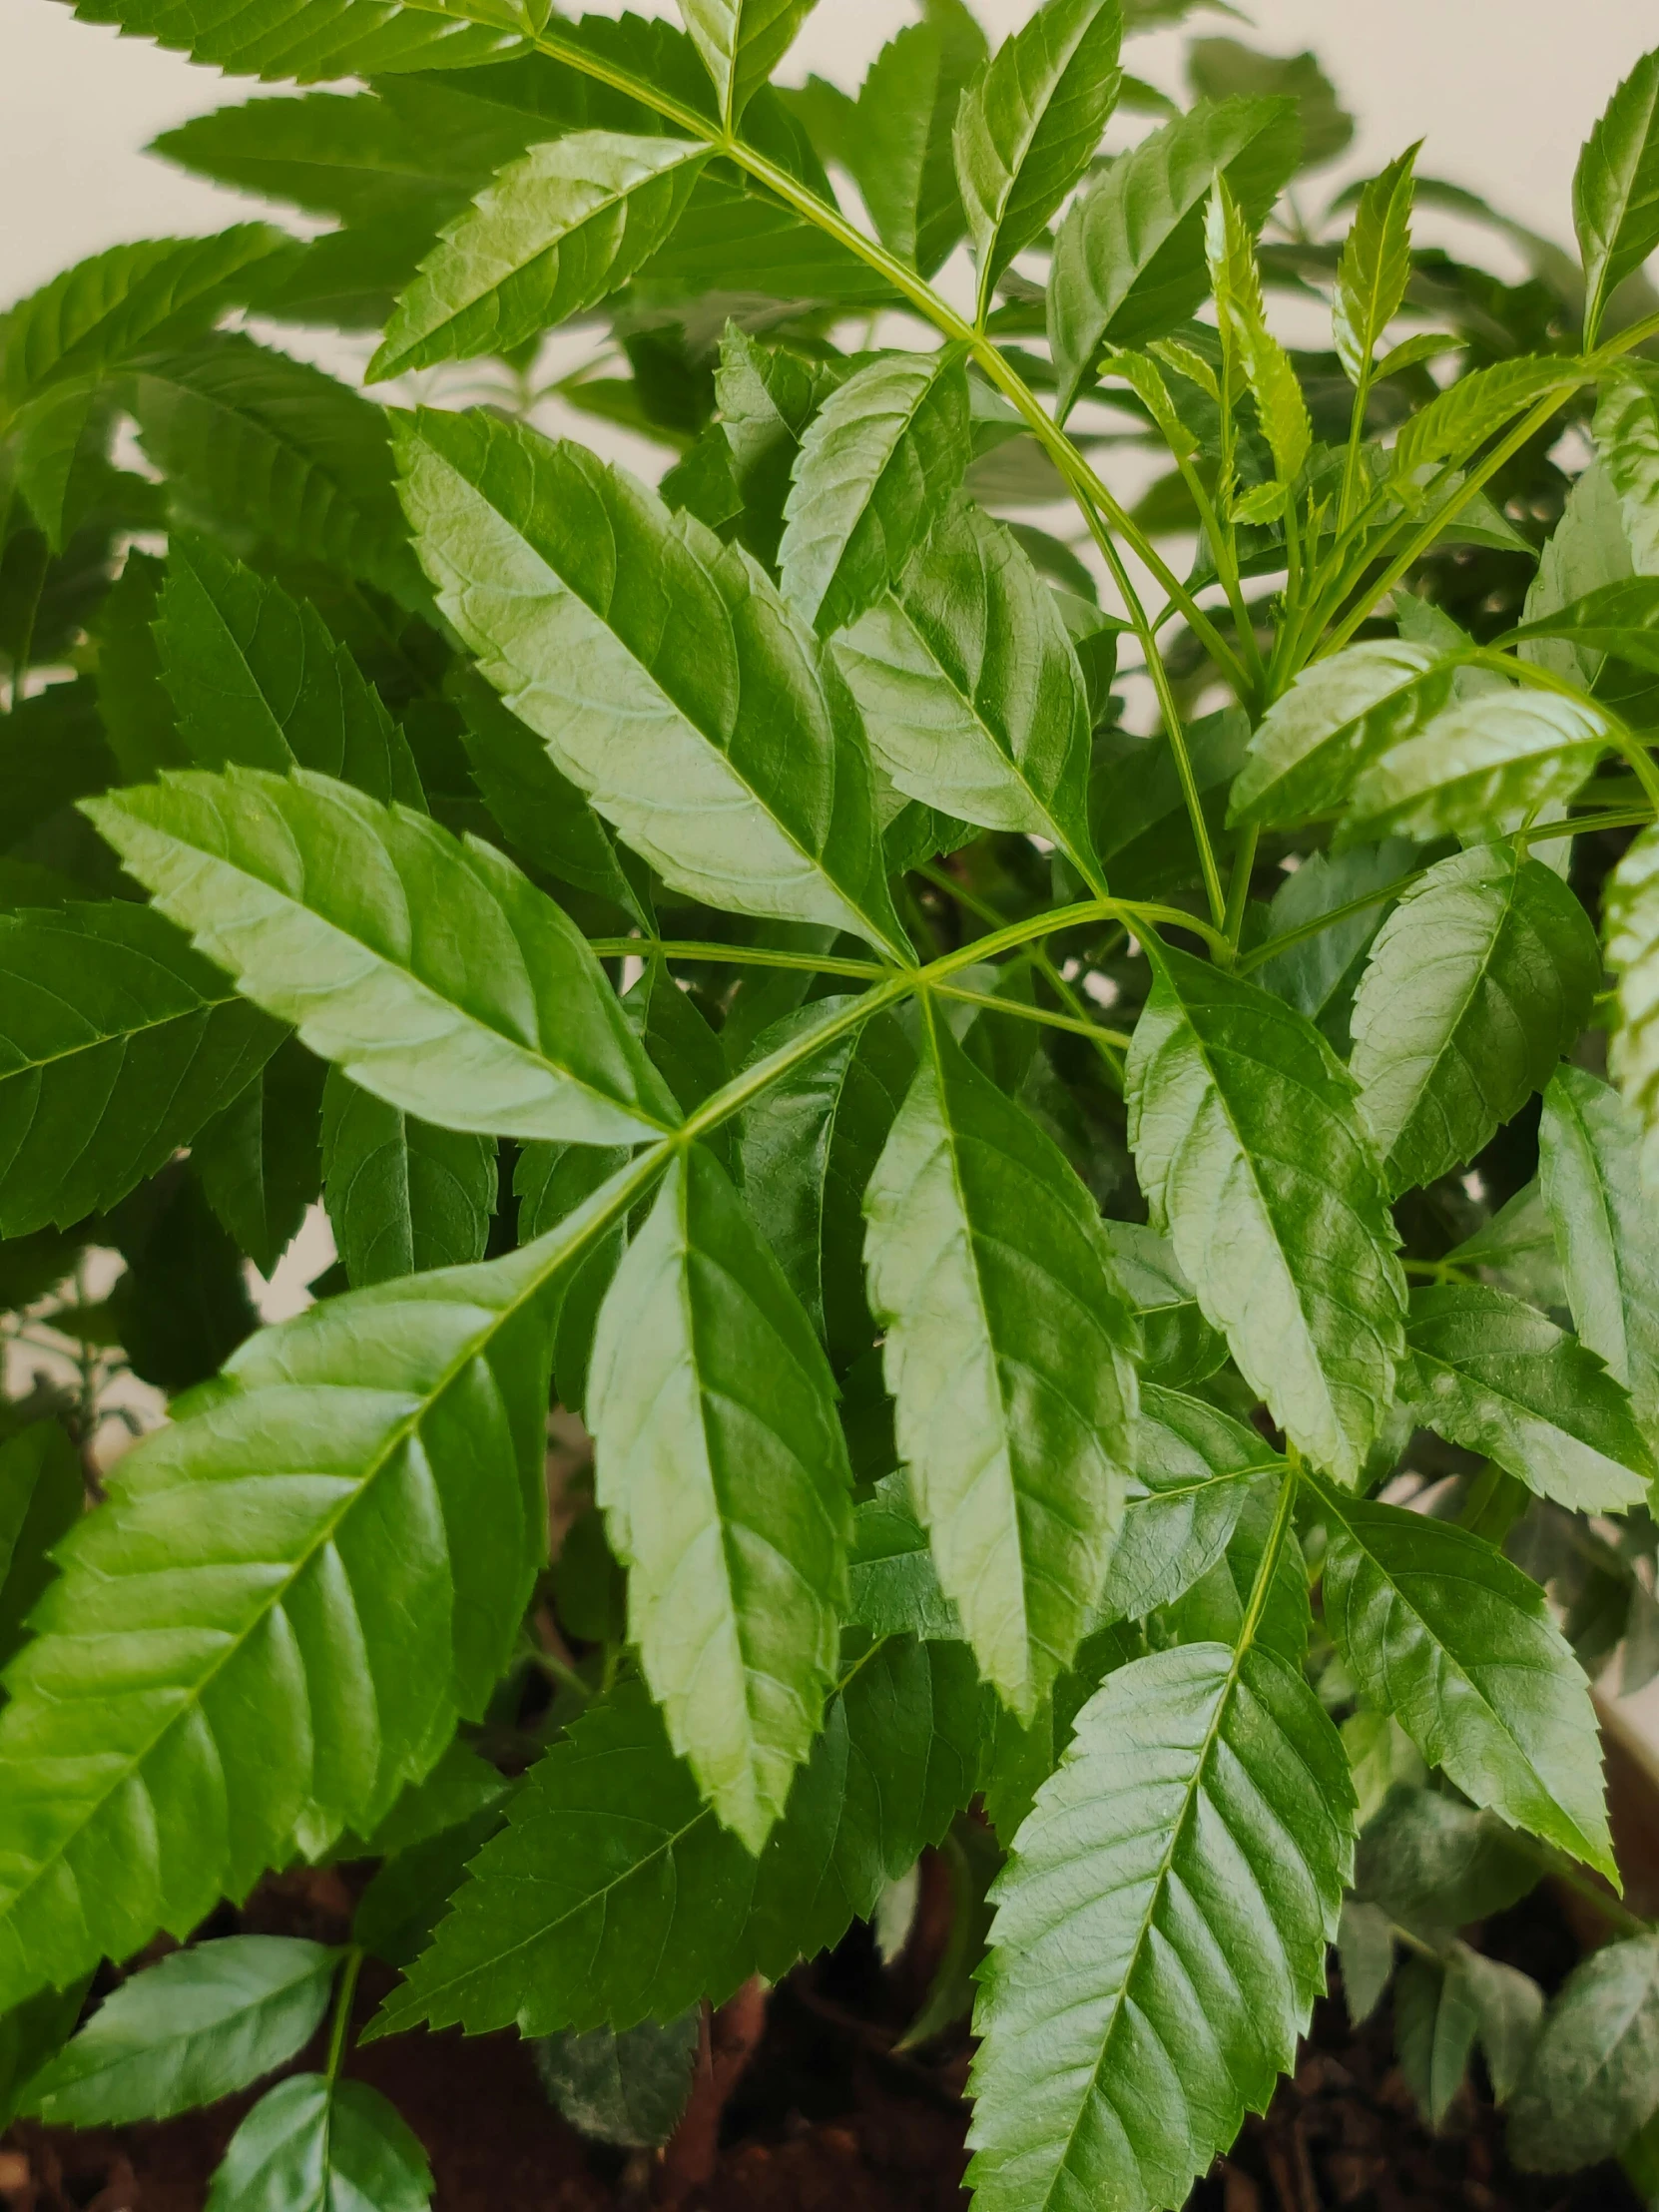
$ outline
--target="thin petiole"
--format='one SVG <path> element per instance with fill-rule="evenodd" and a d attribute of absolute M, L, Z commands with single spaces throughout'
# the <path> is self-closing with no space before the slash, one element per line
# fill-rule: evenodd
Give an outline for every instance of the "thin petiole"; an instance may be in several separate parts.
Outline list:
<path fill-rule="evenodd" d="M 741 945 L 726 945 L 715 941 L 665 940 L 639 935 L 589 939 L 590 948 L 601 958 L 634 956 L 831 974 L 866 980 L 881 980 L 894 972 L 890 964 L 829 955 Z"/>
<path fill-rule="evenodd" d="M 335 1995 L 334 2012 L 325 2071 L 327 2081 L 331 2084 L 338 2079 L 348 2042 L 351 2010 L 358 1978 L 365 1954 L 362 1946 L 353 1943 L 347 1951 Z"/>
<path fill-rule="evenodd" d="M 1075 1034 L 1083 1035 L 1125 1051 L 1131 1042 L 1128 1034 L 1099 1025 L 1087 1019 L 1054 1012 L 1046 1008 L 957 985 L 941 984 L 934 987 L 939 995 Z"/>

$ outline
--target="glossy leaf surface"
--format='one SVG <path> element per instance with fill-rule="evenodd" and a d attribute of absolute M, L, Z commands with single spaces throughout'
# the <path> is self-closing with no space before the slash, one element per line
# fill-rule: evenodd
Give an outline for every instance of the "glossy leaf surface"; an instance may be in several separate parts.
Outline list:
<path fill-rule="evenodd" d="M 359 2081 L 303 2073 L 281 2083 L 256 2105 L 233 2137 L 209 2193 L 209 2212 L 425 2212 L 432 2193 L 432 2177 L 420 2144 L 393 2107 L 378 2091 Z"/>
<path fill-rule="evenodd" d="M 1611 1376 L 1629 1390 L 1636 1415 L 1651 1440 L 1659 1417 L 1659 1229 L 1640 1174 L 1641 1126 L 1615 1091 L 1582 1068 L 1558 1067 L 1546 1092 L 1539 1134 L 1540 1183 L 1579 1340 L 1602 1360 Z"/>

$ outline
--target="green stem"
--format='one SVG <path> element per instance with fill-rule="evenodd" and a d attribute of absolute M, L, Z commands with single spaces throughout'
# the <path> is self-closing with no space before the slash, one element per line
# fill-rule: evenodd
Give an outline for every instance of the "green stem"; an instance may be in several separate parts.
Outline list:
<path fill-rule="evenodd" d="M 1044 1007 L 956 985 L 940 984 L 933 987 L 939 995 L 1070 1033 L 1084 1035 L 1124 1051 L 1132 1041 L 1127 1033 L 1107 1028 L 1088 1019 L 1054 1012 Z"/>
<path fill-rule="evenodd" d="M 1242 930 L 1260 835 L 1259 827 L 1252 825 L 1242 830 L 1235 857 L 1225 916 L 1225 927 L 1230 946 L 1237 950 Z"/>
<path fill-rule="evenodd" d="M 348 2042 L 351 2008 L 364 1954 L 361 1945 L 352 1944 L 347 1951 L 336 1990 L 333 2019 L 325 2070 L 326 2079 L 331 2086 L 338 2078 Z"/>
<path fill-rule="evenodd" d="M 1303 923 L 1291 927 L 1240 955 L 1236 964 L 1240 973 L 1246 973 L 1344 920 L 1373 906 L 1396 898 L 1417 881 L 1424 870 L 1416 868 L 1377 890 L 1363 894 Z"/>
<path fill-rule="evenodd" d="M 830 974 L 865 980 L 879 980 L 893 973 L 890 964 L 781 949 L 723 944 L 717 941 L 667 940 L 638 935 L 590 939 L 590 948 L 601 958 L 633 956 Z"/>
<path fill-rule="evenodd" d="M 1287 1463 L 1276 1512 L 1266 1545 L 1260 1559 L 1236 1646 L 1236 1665 L 1253 1643 L 1269 1598 L 1286 1538 L 1291 1526 L 1299 1484 L 1301 1458 L 1296 1446 L 1287 1441 Z"/>

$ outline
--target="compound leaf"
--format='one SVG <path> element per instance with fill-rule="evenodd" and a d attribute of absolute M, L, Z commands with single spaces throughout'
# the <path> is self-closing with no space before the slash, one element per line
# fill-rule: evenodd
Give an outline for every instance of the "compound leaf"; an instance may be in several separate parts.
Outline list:
<path fill-rule="evenodd" d="M 1357 1113 L 1350 1078 L 1307 1018 L 1249 983 L 1179 952 L 1160 949 L 1154 986 L 1134 1035 L 1127 1067 L 1131 1143 L 1155 1226 L 1168 1233 L 1207 1318 L 1226 1334 L 1238 1366 L 1300 1450 L 1347 1482 L 1355 1481 L 1392 1396 L 1396 1361 L 1402 1356 L 1404 1291 L 1381 1171 Z"/>
<path fill-rule="evenodd" d="M 319 1943 L 288 1937 L 242 1936 L 204 1942 L 168 1955 L 118 1986 L 49 2066 L 29 2083 L 26 2100 L 30 2115 L 55 2125 L 94 2127 L 163 2119 L 234 2094 L 297 2054 L 323 2018 L 340 1953 Z"/>
<path fill-rule="evenodd" d="M 1413 1292 L 1408 1334 L 1414 1373 L 1402 1385 L 1418 1418 L 1451 1441 L 1490 1457 L 1534 1491 L 1576 1511 L 1618 1510 L 1641 1500 L 1655 1462 L 1636 1425 L 1627 1394 L 1592 1352 L 1554 1326 L 1535 1308 L 1496 1290 L 1470 1285 L 1442 1285 Z"/>
<path fill-rule="evenodd" d="M 1440 861 L 1405 890 L 1379 933 L 1353 1007 L 1353 1073 L 1360 1086 L 1360 1109 L 1376 1140 L 1392 1196 L 1466 1165 L 1549 1077 L 1588 1020 L 1601 977 L 1600 954 L 1590 922 L 1575 894 L 1552 870 L 1504 842 L 1478 845 Z"/>
<path fill-rule="evenodd" d="M 830 1368 L 804 1311 L 713 1154 L 694 1146 L 670 1167 L 649 1220 L 630 1243 L 600 1312 L 586 1404 L 597 1441 L 596 1492 L 615 1554 L 629 1567 L 629 1633 L 672 1740 L 723 1822 L 757 1854 L 785 1807 L 794 1774 L 816 1737 L 836 1664 L 838 1622 L 844 1610 L 851 1481 Z"/>
<path fill-rule="evenodd" d="M 1606 1818 L 1597 1726 L 1585 1677 L 1551 1617 L 1543 1591 L 1493 1546 L 1450 1521 L 1324 1491 L 1330 1541 L 1325 1564 L 1326 1620 L 1363 1694 L 1397 1718 L 1422 1755 L 1471 1800 L 1617 1879 Z"/>
<path fill-rule="evenodd" d="M 599 1144 L 655 1134 L 679 1115 L 635 1038 L 603 972 L 574 923 L 491 845 L 454 837 L 421 815 L 381 807 L 344 785 L 303 771 L 286 778 L 235 767 L 221 777 L 188 771 L 87 804 L 100 830 L 173 919 L 262 1006 L 295 1023 L 306 1046 L 387 1103 L 454 1129 Z"/>
<path fill-rule="evenodd" d="M 807 427 L 794 467 L 779 558 L 783 594 L 797 613 L 826 637 L 857 619 L 898 576 L 961 481 L 971 457 L 968 383 L 964 356 L 953 347 L 930 355 L 902 354 L 877 359 L 856 371 L 829 396 Z"/>
<path fill-rule="evenodd" d="M 752 559 L 588 453 L 487 415 L 425 412 L 399 428 L 406 500 L 445 612 L 479 656 L 484 674 L 621 835 L 675 886 L 725 908 L 851 929 L 908 958 L 883 873 L 871 769 L 851 701 Z"/>
<path fill-rule="evenodd" d="M 232 993 L 217 970 L 160 914 L 124 900 L 0 915 L 0 1235 L 17 1238 L 51 1223 L 64 1227 L 115 1204 L 193 1139 L 208 1120 L 246 1089 L 283 1037 L 281 1026 Z"/>
<path fill-rule="evenodd" d="M 981 2212 L 1016 2212 L 1088 2201 L 1140 2212 L 1180 2201 L 1252 2109 L 1264 2111 L 1319 1995 L 1353 1858 L 1353 1795 L 1341 1739 L 1300 1676 L 1270 1651 L 1194 1643 L 1118 1668 L 1083 1709 L 1060 1769 L 1043 1787 L 992 1894 L 997 1908 L 977 2007 L 971 2178 Z"/>
<path fill-rule="evenodd" d="M 1113 1274 L 1109 1247 L 1094 1204 L 1052 1140 L 964 1055 L 937 1008 L 923 1002 L 921 1063 L 865 1194 L 870 1305 L 885 1334 L 883 1363 L 914 1502 L 929 1529 L 942 1591 L 956 1606 L 983 1675 L 1021 1719 L 1073 1655 L 1101 1586 L 1130 1461 L 1138 1331 Z"/>

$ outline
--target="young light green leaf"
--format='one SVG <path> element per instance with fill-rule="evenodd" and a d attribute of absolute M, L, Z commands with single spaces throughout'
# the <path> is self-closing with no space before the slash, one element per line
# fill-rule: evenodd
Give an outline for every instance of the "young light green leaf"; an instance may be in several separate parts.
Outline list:
<path fill-rule="evenodd" d="M 222 777 L 187 772 L 89 804 L 98 827 L 170 919 L 185 927 L 249 998 L 295 1024 L 305 1045 L 386 1103 L 453 1129 L 600 1144 L 656 1133 L 679 1118 L 674 1103 L 642 1052 L 601 968 L 574 923 L 491 845 L 455 838 L 422 816 L 378 806 L 344 785 L 302 771 L 287 779 L 235 768 Z"/>
<path fill-rule="evenodd" d="M 798 614 L 826 637 L 857 619 L 895 581 L 960 483 L 971 456 L 968 385 L 964 357 L 952 347 L 934 354 L 885 356 L 858 370 L 830 395 L 808 426 L 795 464 L 779 557 L 783 594 Z"/>
<path fill-rule="evenodd" d="M 85 1481 L 79 1457 L 65 1428 L 54 1418 L 31 1421 L 0 1445 L 0 1666 L 9 1660 L 24 1640 L 26 1619 L 54 1576 L 50 1553 L 82 1516 L 86 1504 Z"/>
<path fill-rule="evenodd" d="M 1562 2173 L 1612 2156 L 1647 2123 L 1659 2105 L 1659 1936 L 1649 1936 L 1611 1943 L 1580 1962 L 1552 2002 L 1510 2107 L 1510 2150 L 1518 2165 L 1533 2170 Z"/>
<path fill-rule="evenodd" d="M 1659 830 L 1649 827 L 1632 843 L 1608 879 L 1604 892 L 1607 961 L 1617 977 L 1617 1022 L 1609 1048 L 1609 1073 L 1642 1124 L 1642 1174 L 1650 1200 L 1659 1187 Z"/>
<path fill-rule="evenodd" d="M 695 141 L 576 131 L 538 146 L 499 173 L 477 201 L 448 228 L 401 298 L 366 373 L 371 382 L 448 360 L 505 352 L 583 312 L 623 285 L 674 230 L 711 150 Z"/>
<path fill-rule="evenodd" d="M 1228 1548 L 1253 1488 L 1281 1463 L 1262 1437 L 1204 1399 L 1149 1383 L 1143 1384 L 1135 1451 L 1135 1475 L 1121 1533 L 1110 1561 L 1099 1610 L 1101 1619 L 1142 1619 L 1158 1606 L 1172 1604 L 1215 1566 Z"/>
<path fill-rule="evenodd" d="M 1045 835 L 1073 854 L 1092 852 L 1087 821 L 1090 722 L 1085 681 L 1053 596 L 1008 528 L 963 497 L 948 508 L 893 590 L 835 643 L 834 652 L 861 709 L 872 748 L 896 787 L 910 798 L 980 827 Z"/>
<path fill-rule="evenodd" d="M 434 2184 L 422 2147 L 392 2106 L 378 2091 L 359 2081 L 303 2073 L 282 2082 L 256 2105 L 234 2135 L 209 2191 L 208 2212 L 427 2212 Z"/>
<path fill-rule="evenodd" d="M 1405 737 L 1359 774 L 1337 841 L 1342 845 L 1396 832 L 1426 840 L 1447 833 L 1486 834 L 1504 819 L 1563 805 L 1575 796 L 1610 741 L 1606 715 L 1588 699 L 1508 689 L 1486 693 L 1445 709 L 1418 735 Z"/>
<path fill-rule="evenodd" d="M 503 1670 L 545 1549 L 546 1416 L 552 1289 L 651 1183 L 651 1160 L 626 1170 L 538 1245 L 479 1267 L 427 1275 L 324 1303 L 244 1343 L 221 1380 L 121 1460 L 107 1507 L 85 1517 L 59 1548 L 60 1574 L 35 1611 L 33 1638 L 11 1664 L 0 1732 L 0 2009 L 144 1944 L 160 1926 L 184 1936 L 225 1894 L 240 1899 L 268 1866 L 321 1856 L 343 1831 L 370 1834 L 407 1783 L 426 1775 L 452 1740 L 458 1716 L 480 1717 Z M 153 1639 L 158 1556 L 199 1628 L 158 1652 Z M 135 1805 L 182 1807 L 173 1819 L 136 1821 Z"/>
<path fill-rule="evenodd" d="M 283 1041 L 253 1082 L 200 1130 L 192 1146 L 193 1168 L 213 1211 L 238 1248 L 268 1280 L 301 1225 L 307 1207 L 317 1197 L 321 1180 L 319 1141 L 324 1068 L 291 1036 Z"/>
<path fill-rule="evenodd" d="M 1396 1717 L 1422 1755 L 1472 1801 L 1617 1879 L 1606 1815 L 1597 1726 L 1587 1682 L 1553 1620 L 1542 1590 L 1492 1546 L 1451 1522 L 1322 1489 L 1330 1539 L 1325 1566 L 1326 1621 L 1363 1694 Z"/>
<path fill-rule="evenodd" d="M 757 1856 L 784 1809 L 796 1770 L 812 1748 L 835 1669 L 850 1524 L 850 1477 L 830 1369 L 805 1313 L 713 1155 L 696 1146 L 671 1165 L 648 1223 L 633 1239 L 604 1302 L 594 1346 L 587 1407 L 597 1441 L 597 1494 L 615 1553 L 629 1568 L 629 1631 L 673 1742 L 721 1819 Z"/>
<path fill-rule="evenodd" d="M 1372 376 L 1376 349 L 1401 305 L 1410 275 L 1410 221 L 1414 184 L 1414 164 L 1420 141 L 1366 185 L 1339 264 L 1332 314 L 1338 354 L 1347 375 L 1357 385 Z"/>
<path fill-rule="evenodd" d="M 799 1063 L 759 1098 L 742 1119 L 739 1138 L 741 1181 L 749 1212 L 838 1369 L 869 1348 L 874 1336 L 863 1290 L 861 1199 L 914 1070 L 915 1054 L 894 1016 L 878 1014 L 832 1041 L 822 1054 Z M 849 997 L 818 999 L 765 1029 L 750 1057 L 761 1058 L 853 1004 Z"/>
<path fill-rule="evenodd" d="M 715 87 L 723 120 L 729 130 L 735 128 L 750 99 L 768 80 L 789 49 L 816 0 L 681 0 L 681 12 Z"/>
<path fill-rule="evenodd" d="M 52 2063 L 30 2082 L 25 2103 L 31 2115 L 58 2126 L 115 2126 L 170 2117 L 235 2093 L 283 2064 L 303 2048 L 324 2015 L 340 1953 L 318 1943 L 285 1937 L 240 1936 L 209 1941 L 168 1955 L 117 1987 Z"/>
<path fill-rule="evenodd" d="M 1102 2202 L 1132 2212 L 1178 2203 L 1252 2109 L 1264 2109 L 1320 1991 L 1353 1856 L 1353 1795 L 1338 1733 L 1299 1675 L 1269 1651 L 1195 1643 L 1117 1669 L 1081 1713 L 1059 1772 L 1044 1785 L 992 1894 L 997 1909 L 978 2003 L 970 2177 L 982 2212 Z"/>
<path fill-rule="evenodd" d="M 942 1833 L 975 1790 L 981 1697 L 964 1647 L 897 1637 L 859 1648 L 759 1862 L 701 1801 L 689 1769 L 672 1754 L 661 1715 L 634 1681 L 594 1705 L 536 1767 L 513 1802 L 507 1829 L 482 1851 L 432 1946 L 377 2016 L 373 2034 L 462 2022 L 471 2033 L 516 2024 L 525 2035 L 670 2018 L 704 1995 L 719 2004 L 756 1970 L 778 1981 L 798 1959 L 833 1943 Z"/>
<path fill-rule="evenodd" d="M 1231 823 L 1288 826 L 1339 813 L 1358 773 L 1393 745 L 1423 728 L 1451 698 L 1456 664 L 1418 644 L 1382 640 L 1366 642 L 1312 664 L 1270 710 L 1250 739 L 1250 757 L 1235 783 L 1229 818 Z"/>
<path fill-rule="evenodd" d="M 1473 846 L 1435 864 L 1404 892 L 1379 934 L 1353 1007 L 1354 1069 L 1362 1113 L 1377 1142 L 1392 1196 L 1464 1166 L 1548 1079 L 1589 1018 L 1602 971 L 1593 929 L 1576 896 L 1551 869 L 1506 842 Z"/>
<path fill-rule="evenodd" d="M 1636 1417 L 1651 1441 L 1659 1436 L 1659 1224 L 1641 1178 L 1641 1126 L 1631 1107 L 1610 1087 L 1585 1070 L 1566 1064 L 1557 1069 L 1546 1092 L 1539 1134 L 1540 1182 L 1574 1322 L 1581 1342 L 1604 1362 L 1610 1375 L 1629 1390 Z"/>
<path fill-rule="evenodd" d="M 231 560 L 207 539 L 175 532 L 155 624 L 160 676 L 175 705 L 178 737 L 191 764 L 216 771 L 235 763 L 284 774 L 296 765 L 348 782 L 383 803 L 398 801 L 424 812 L 425 800 L 409 745 L 346 649 L 336 643 L 312 605 L 293 600 L 279 585 Z"/>
<path fill-rule="evenodd" d="M 1101 1587 L 1130 1460 L 1138 1332 L 1112 1271 L 1109 1249 L 1094 1204 L 1052 1140 L 965 1057 L 938 1009 L 924 1002 L 921 1064 L 868 1187 L 866 1257 L 871 1307 L 885 1332 L 883 1362 L 914 1501 L 929 1530 L 942 1589 L 956 1606 L 982 1672 L 1009 1708 L 1028 1720 L 1041 1693 L 1072 1657 Z"/>
<path fill-rule="evenodd" d="M 0 915 L 0 1236 L 19 1237 L 50 1223 L 64 1227 L 112 1206 L 159 1168 L 256 1077 L 284 1034 L 278 1024 L 238 998 L 163 916 L 125 899 Z"/>
<path fill-rule="evenodd" d="M 1413 1371 L 1401 1383 L 1418 1419 L 1453 1442 L 1489 1457 L 1532 1489 L 1572 1510 L 1613 1512 L 1641 1500 L 1655 1464 L 1635 1422 L 1627 1395 L 1594 1355 L 1526 1303 L 1485 1287 L 1448 1285 L 1413 1292 L 1408 1332 Z"/>
<path fill-rule="evenodd" d="M 1176 328 L 1200 304 L 1207 286 L 1201 211 L 1217 177 L 1223 175 L 1251 225 L 1259 225 L 1297 161 L 1298 148 L 1290 101 L 1237 99 L 1198 105 L 1156 130 L 1107 166 L 1068 212 L 1057 234 L 1047 298 L 1047 331 L 1059 374 L 1059 406 L 1062 418 L 1088 382 L 1104 345 L 1139 346 Z"/>
<path fill-rule="evenodd" d="M 1001 274 L 1047 223 L 1093 157 L 1122 81 L 1118 65 L 1123 23 L 1119 0 L 1046 0 L 1004 44 L 963 99 L 954 130 L 956 171 L 978 265 L 981 321 Z"/>
<path fill-rule="evenodd" d="M 1459 377 L 1403 425 L 1394 443 L 1391 466 L 1393 479 L 1406 485 L 1419 481 L 1419 472 L 1448 462 L 1466 463 L 1486 440 L 1545 396 L 1556 394 L 1563 398 L 1586 377 L 1570 361 L 1544 356 L 1525 356 L 1493 363 Z"/>
<path fill-rule="evenodd" d="M 484 674 L 621 835 L 675 886 L 729 909 L 850 928 L 908 959 L 883 872 L 871 773 L 855 712 L 839 683 L 752 559 L 684 516 L 675 519 L 644 486 L 579 449 L 487 415 L 428 412 L 399 426 L 405 497 L 444 609 L 479 657 Z"/>
<path fill-rule="evenodd" d="M 420 1121 L 358 1088 L 337 1067 L 329 1069 L 322 1100 L 321 1155 L 327 1212 L 337 1251 L 353 1289 L 439 1268 L 468 1265 L 483 1259 L 497 1199 L 496 1145 L 492 1139 L 474 1133 L 445 1130 Z"/>
<path fill-rule="evenodd" d="M 1307 405 L 1288 353 L 1267 328 L 1254 236 L 1223 175 L 1216 178 L 1206 209 L 1206 250 L 1224 351 L 1240 361 L 1256 403 L 1259 422 L 1272 452 L 1277 478 L 1287 492 L 1293 491 L 1311 449 L 1312 427 Z"/>
<path fill-rule="evenodd" d="M 1617 89 L 1584 145 L 1573 181 L 1574 223 L 1583 264 L 1586 289 L 1582 343 L 1586 352 L 1594 348 L 1608 300 L 1620 284 L 1642 267 L 1659 242 L 1659 51 L 1644 55 Z"/>
<path fill-rule="evenodd" d="M 953 4 L 931 8 L 923 22 L 905 26 L 875 57 L 864 80 L 842 150 L 883 246 L 930 278 L 964 234 L 968 224 L 953 166 L 953 128 L 963 92 L 987 58 L 984 35 L 965 7 Z"/>
<path fill-rule="evenodd" d="M 1239 1368 L 1301 1450 L 1347 1483 L 1355 1481 L 1393 1394 L 1395 1365 L 1403 1351 L 1403 1286 L 1381 1171 L 1357 1114 L 1351 1081 L 1311 1022 L 1271 995 L 1184 954 L 1165 950 L 1128 1059 L 1129 1135 L 1155 1226 L 1167 1231 L 1208 1319 L 1226 1334 Z"/>

